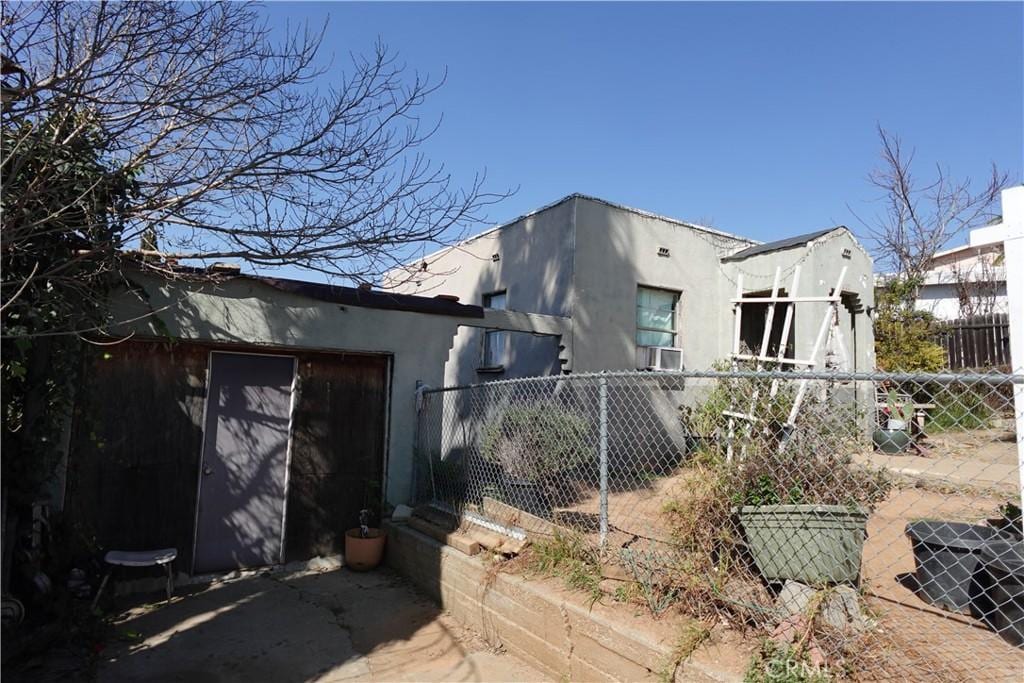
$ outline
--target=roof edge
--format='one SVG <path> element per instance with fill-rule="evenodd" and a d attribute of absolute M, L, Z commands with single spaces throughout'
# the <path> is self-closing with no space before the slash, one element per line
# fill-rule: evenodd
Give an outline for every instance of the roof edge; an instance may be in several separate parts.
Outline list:
<path fill-rule="evenodd" d="M 212 272 L 206 269 L 189 266 L 175 266 L 173 272 L 182 276 L 178 281 L 225 283 L 231 281 L 244 280 L 262 284 L 278 291 L 310 299 L 347 306 L 420 313 L 445 316 L 483 319 L 484 308 L 477 305 L 460 303 L 451 299 L 442 297 L 428 297 L 325 283 L 274 277 L 246 273 L 228 274 Z M 165 279 L 174 282 L 175 278 L 167 274 L 139 269 L 141 274 Z"/>
<path fill-rule="evenodd" d="M 645 217 L 652 218 L 722 237 L 746 242 L 752 245 L 761 244 L 756 240 L 707 226 L 671 217 L 607 200 L 594 196 L 581 193 L 574 193 L 567 198 L 576 198 L 589 200 Z"/>
<path fill-rule="evenodd" d="M 601 204 L 648 218 L 651 218 L 721 237 L 742 241 L 752 246 L 760 244 L 759 241 L 713 228 L 614 202 L 583 193 L 575 192 L 523 214 L 511 220 L 501 223 L 474 235 L 465 238 L 452 245 L 441 248 L 403 264 L 407 267 L 420 262 L 438 258 L 443 255 L 458 248 L 546 211 L 572 200 L 583 199 Z"/>

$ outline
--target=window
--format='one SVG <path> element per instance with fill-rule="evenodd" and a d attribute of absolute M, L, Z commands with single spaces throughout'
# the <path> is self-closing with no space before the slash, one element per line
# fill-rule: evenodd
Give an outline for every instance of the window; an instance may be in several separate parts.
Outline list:
<path fill-rule="evenodd" d="M 679 293 L 666 290 L 643 287 L 638 287 L 636 313 L 636 342 L 638 346 L 651 346 L 676 347 L 676 313 L 679 297 Z"/>
<path fill-rule="evenodd" d="M 504 365 L 509 335 L 508 331 L 486 331 L 484 337 L 482 360 L 482 366 L 486 368 L 500 367 Z M 486 308 L 502 310 L 506 309 L 507 295 L 506 290 L 484 295 L 482 305 Z"/>

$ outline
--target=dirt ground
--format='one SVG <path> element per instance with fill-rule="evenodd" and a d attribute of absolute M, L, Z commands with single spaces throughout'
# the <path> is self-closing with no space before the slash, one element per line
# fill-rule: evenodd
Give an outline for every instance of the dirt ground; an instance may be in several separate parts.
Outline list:
<path fill-rule="evenodd" d="M 904 533 L 907 522 L 923 519 L 935 519 L 976 523 L 992 515 L 1002 500 L 978 496 L 941 494 L 919 488 L 896 489 L 873 513 L 868 519 L 868 539 L 864 549 L 862 579 L 872 608 L 877 612 L 881 629 L 894 644 L 880 664 L 890 671 L 906 672 L 906 678 L 925 677 L 928 672 L 941 671 L 945 680 L 1020 681 L 1024 675 L 1024 652 L 1010 645 L 979 622 L 967 616 L 951 613 L 930 605 L 915 595 L 911 576 L 915 569 L 911 545 Z"/>
<path fill-rule="evenodd" d="M 863 661 L 859 662 L 857 677 L 864 680 L 902 678 L 909 680 L 994 681 L 1024 681 L 1024 652 L 1006 643 L 981 623 L 969 617 L 947 612 L 923 602 L 913 591 L 914 560 L 911 545 L 903 530 L 909 521 L 933 519 L 979 523 L 995 514 L 1000 504 L 1015 496 L 1018 480 L 1016 447 L 1012 431 L 950 431 L 930 438 L 925 454 L 888 456 L 874 452 L 857 457 L 860 462 L 890 469 L 900 482 L 870 516 L 862 568 L 863 590 L 879 628 L 864 640 Z M 693 472 L 685 469 L 609 495 L 610 547 L 616 547 L 637 537 L 670 542 L 672 529 L 662 507 L 670 500 L 685 501 Z M 571 522 L 596 518 L 599 508 L 598 496 L 593 492 L 572 505 L 554 513 L 596 542 L 596 529 Z"/>
<path fill-rule="evenodd" d="M 925 443 L 927 457 L 944 457 L 966 459 L 977 462 L 999 464 L 1016 464 L 1016 451 L 1015 432 L 1011 429 L 980 429 L 978 430 L 955 430 L 930 434 Z"/>
<path fill-rule="evenodd" d="M 363 574 L 341 569 L 320 573 L 262 575 L 179 592 L 169 606 L 163 603 L 143 604 L 127 609 L 115 620 L 119 641 L 103 650 L 95 679 L 101 683 L 140 681 L 204 683 L 275 681 L 543 681 L 541 673 L 509 655 L 491 650 L 473 633 L 464 629 L 398 575 L 382 568 Z M 62 680 L 61 676 L 47 676 L 41 671 L 33 680 Z"/>
<path fill-rule="evenodd" d="M 892 455 L 869 451 L 854 456 L 857 462 L 887 469 L 899 476 L 913 480 L 921 480 L 951 488 L 983 490 L 989 493 L 1012 496 L 1019 490 L 1019 471 L 1014 430 L 986 429 L 942 432 L 930 436 L 921 442 L 923 449 Z"/>

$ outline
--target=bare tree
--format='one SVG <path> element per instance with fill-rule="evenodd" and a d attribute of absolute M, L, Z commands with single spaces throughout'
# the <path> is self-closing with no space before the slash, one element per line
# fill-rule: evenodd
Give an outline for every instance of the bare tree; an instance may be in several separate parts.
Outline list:
<path fill-rule="evenodd" d="M 926 182 L 919 181 L 913 170 L 914 150 L 905 151 L 900 137 L 879 126 L 877 130 L 881 145 L 882 165 L 869 174 L 869 182 L 882 192 L 883 211 L 872 218 L 861 221 L 873 242 L 876 261 L 887 272 L 906 282 L 917 282 L 928 269 L 935 254 L 952 239 L 992 218 L 1000 191 L 1006 186 L 1008 176 L 993 165 L 989 176 L 979 190 L 975 191 L 970 178 L 956 179 L 944 167 L 936 166 L 934 177 Z"/>
<path fill-rule="evenodd" d="M 938 330 L 933 314 L 918 309 L 917 302 L 920 288 L 937 252 L 958 235 L 989 220 L 1008 177 L 994 166 L 980 190 L 974 191 L 970 178 L 956 179 L 944 167 L 936 166 L 934 177 L 927 181 L 920 182 L 913 171 L 914 150 L 906 151 L 900 138 L 879 126 L 877 130 L 881 145 L 882 165 L 869 174 L 869 182 L 881 192 L 882 212 L 867 220 L 858 217 L 872 241 L 876 263 L 890 276 L 876 298 L 877 308 L 873 315 L 876 356 L 879 367 L 886 370 L 919 371 L 935 371 L 946 363 L 945 351 L 934 340 Z"/>
<path fill-rule="evenodd" d="M 142 251 L 141 267 L 159 269 L 174 261 L 235 259 L 258 268 L 289 265 L 354 281 L 370 282 L 426 245 L 446 244 L 482 218 L 483 208 L 507 195 L 485 192 L 480 174 L 460 190 L 443 167 L 431 163 L 419 150 L 437 126 L 420 127 L 419 107 L 441 84 L 409 72 L 382 43 L 367 56 L 354 55 L 345 71 L 318 59 L 325 28 L 293 30 L 277 42 L 255 5 L 235 3 L 47 3 L 3 4 L 3 174 L 5 181 L 24 171 L 29 146 L 44 138 L 54 148 L 72 148 L 86 138 L 108 169 L 131 185 L 116 205 L 120 230 L 108 240 L 87 239 L 93 226 L 84 223 L 70 228 L 82 240 L 69 259 L 79 264 L 91 260 L 115 271 L 124 248 Z M 32 156 L 34 180 L 19 185 L 21 195 L 4 197 L 2 247 L 5 263 L 36 264 L 2 278 L 3 307 L 7 308 L 41 282 L 51 287 L 72 270 L 67 259 L 54 259 L 41 238 L 68 228 L 66 208 L 96 189 L 84 186 L 69 200 L 53 205 L 53 179 L 64 172 L 66 160 L 55 154 L 52 161 Z M 47 213 L 21 210 L 49 200 Z M 91 212 L 77 212 L 76 221 L 88 221 Z"/>
<path fill-rule="evenodd" d="M 951 268 L 952 277 L 959 304 L 959 314 L 962 319 L 980 315 L 989 315 L 998 312 L 1000 294 L 1004 293 L 1005 274 L 1003 266 L 1002 246 L 998 246 L 988 249 L 977 249 L 974 263 L 962 264 L 954 264 Z"/>

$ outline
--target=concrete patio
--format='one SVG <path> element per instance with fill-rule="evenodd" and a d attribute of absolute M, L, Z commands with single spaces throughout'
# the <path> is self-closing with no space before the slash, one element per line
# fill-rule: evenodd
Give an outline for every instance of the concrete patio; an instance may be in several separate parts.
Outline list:
<path fill-rule="evenodd" d="M 546 677 L 510 655 L 491 650 L 477 635 L 463 628 L 399 576 L 384 568 L 365 574 L 339 569 L 322 573 L 268 574 L 180 592 L 170 605 L 148 604 L 126 610 L 115 623 L 123 641 L 106 649 L 99 664 L 97 680 L 103 683 L 126 681 L 183 681 L 205 683 L 264 680 L 290 681 L 541 681 Z"/>

